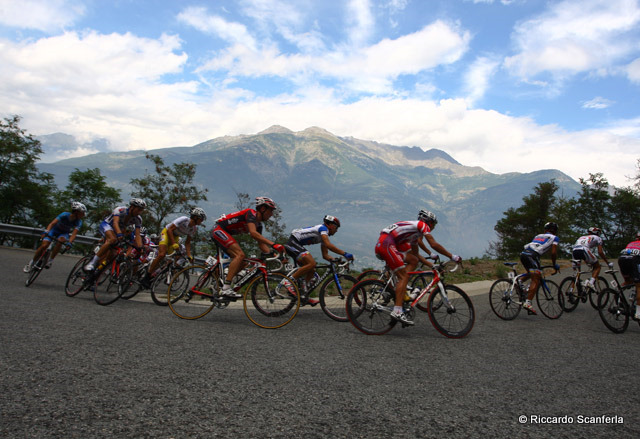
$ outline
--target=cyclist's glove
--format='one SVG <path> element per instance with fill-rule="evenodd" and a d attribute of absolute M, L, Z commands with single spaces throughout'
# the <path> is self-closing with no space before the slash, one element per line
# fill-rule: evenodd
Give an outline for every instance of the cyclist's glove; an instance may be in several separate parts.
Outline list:
<path fill-rule="evenodd" d="M 557 263 L 555 264 L 554 265 L 554 269 L 557 271 L 561 270 L 560 269 L 560 267 Z"/>
<path fill-rule="evenodd" d="M 614 264 L 611 262 L 609 262 L 608 265 L 609 268 L 612 269 L 614 268 Z"/>
<path fill-rule="evenodd" d="M 283 245 L 275 243 L 272 247 L 273 247 L 274 251 L 275 250 L 279 253 L 284 253 L 285 249 Z"/>
<path fill-rule="evenodd" d="M 460 256 L 453 254 L 451 258 L 454 262 L 458 263 L 462 261 L 462 258 Z"/>
<path fill-rule="evenodd" d="M 123 241 L 124 239 L 124 235 L 121 233 L 119 233 L 115 236 L 117 236 L 117 240 L 119 241 Z"/>
<path fill-rule="evenodd" d="M 435 253 L 433 253 L 429 255 L 428 254 L 427 259 L 431 259 L 435 261 L 439 259 L 439 255 Z"/>
<path fill-rule="evenodd" d="M 70 249 L 73 245 L 73 244 L 69 242 L 65 242 L 64 245 L 68 248 L 66 249 Z"/>
<path fill-rule="evenodd" d="M 352 254 L 346 252 L 342 255 L 348 260 L 351 261 L 353 261 L 354 257 Z"/>

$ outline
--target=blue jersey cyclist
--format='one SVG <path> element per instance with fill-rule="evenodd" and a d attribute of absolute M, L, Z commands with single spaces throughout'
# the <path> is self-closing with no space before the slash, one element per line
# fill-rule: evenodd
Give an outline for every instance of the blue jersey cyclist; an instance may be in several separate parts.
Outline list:
<path fill-rule="evenodd" d="M 97 263 L 104 261 L 115 244 L 119 241 L 124 240 L 127 227 L 132 226 L 134 229 L 134 242 L 137 247 L 142 247 L 142 241 L 140 235 L 140 229 L 142 225 L 142 219 L 140 215 L 146 207 L 146 202 L 138 198 L 132 198 L 128 206 L 121 206 L 114 209 L 114 211 L 103 220 L 99 227 L 99 231 L 103 236 L 105 241 L 90 263 L 83 268 L 87 271 L 93 271 Z"/>
<path fill-rule="evenodd" d="M 64 212 L 58 215 L 47 227 L 43 234 L 42 243 L 35 252 L 33 259 L 22 269 L 25 273 L 29 272 L 34 261 L 39 259 L 50 244 L 55 238 L 57 242 L 52 251 L 49 260 L 44 268 L 50 268 L 63 243 L 66 245 L 71 246 L 82 224 L 82 220 L 86 213 L 86 208 L 84 204 L 79 202 L 72 202 L 71 208 L 71 212 Z"/>
<path fill-rule="evenodd" d="M 521 262 L 531 277 L 527 298 L 522 307 L 533 314 L 536 314 L 531 302 L 541 282 L 542 273 L 541 268 L 540 257 L 551 249 L 551 259 L 556 272 L 559 268 L 556 262 L 557 258 L 557 246 L 560 239 L 556 236 L 558 229 L 558 225 L 553 222 L 547 222 L 544 226 L 544 233 L 536 235 L 532 241 L 524 246 L 524 250 L 520 255 Z"/>
<path fill-rule="evenodd" d="M 299 265 L 299 269 L 295 271 L 292 277 L 298 281 L 301 287 L 302 295 L 301 299 L 303 303 L 313 306 L 318 305 L 318 300 L 307 298 L 307 286 L 313 277 L 315 271 L 316 261 L 305 247 L 306 245 L 321 244 L 321 250 L 323 258 L 328 261 L 332 261 L 329 250 L 336 254 L 344 256 L 347 260 L 353 260 L 353 255 L 342 250 L 331 243 L 329 236 L 333 236 L 341 225 L 339 219 L 330 215 L 326 215 L 323 219 L 323 223 L 315 226 L 303 228 L 295 229 L 291 232 L 290 238 L 285 246 L 286 251 L 294 260 Z"/>

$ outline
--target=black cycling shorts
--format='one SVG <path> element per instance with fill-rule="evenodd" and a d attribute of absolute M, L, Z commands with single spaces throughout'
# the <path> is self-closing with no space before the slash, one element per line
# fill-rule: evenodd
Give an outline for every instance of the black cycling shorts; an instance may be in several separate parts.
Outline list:
<path fill-rule="evenodd" d="M 290 236 L 288 242 L 284 246 L 286 251 L 289 256 L 293 258 L 295 262 L 298 262 L 299 258 L 309 253 L 307 249 L 303 246 L 300 243 L 294 236 Z"/>
<path fill-rule="evenodd" d="M 621 272 L 623 276 L 632 278 L 635 283 L 640 282 L 640 256 L 632 255 L 623 255 L 619 257 L 618 262 Z"/>
<path fill-rule="evenodd" d="M 541 272 L 540 256 L 537 252 L 525 251 L 521 253 L 520 258 L 522 264 L 527 271 L 528 272 L 534 271 L 535 272 Z"/>

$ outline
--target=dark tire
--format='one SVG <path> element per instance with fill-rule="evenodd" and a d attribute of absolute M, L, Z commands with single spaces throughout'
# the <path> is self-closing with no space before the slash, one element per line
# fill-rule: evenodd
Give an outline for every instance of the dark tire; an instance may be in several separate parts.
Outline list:
<path fill-rule="evenodd" d="M 265 276 L 261 275 L 256 276 L 249 284 L 243 299 L 243 304 L 245 313 L 251 322 L 262 328 L 269 329 L 277 329 L 291 322 L 298 312 L 300 305 L 300 294 L 295 280 L 281 273 L 272 272 Z"/>
<path fill-rule="evenodd" d="M 98 274 L 98 281 L 95 286 L 94 291 L 94 300 L 101 305 L 106 306 L 111 304 L 118 300 L 124 291 L 123 286 L 128 285 L 130 278 L 130 274 L 125 263 L 117 264 L 114 268 L 112 262 L 102 273 Z M 104 272 L 107 272 L 106 279 L 103 275 Z"/>
<path fill-rule="evenodd" d="M 357 283 L 353 287 L 347 297 L 346 310 L 349 321 L 360 331 L 368 335 L 382 335 L 388 332 L 396 325 L 397 321 L 391 318 L 390 314 L 393 310 L 394 302 L 394 293 L 385 290 L 385 283 L 376 279 L 366 279 Z"/>
<path fill-rule="evenodd" d="M 88 264 L 93 257 L 94 256 L 85 256 L 78 261 L 74 266 L 70 272 L 67 278 L 65 285 L 65 292 L 67 296 L 71 297 L 75 296 L 82 291 L 85 287 L 85 282 L 91 275 L 90 273 L 86 273 L 83 269 L 84 265 Z"/>
<path fill-rule="evenodd" d="M 423 289 L 431 283 L 433 279 L 433 272 L 424 272 L 422 273 L 418 273 L 411 276 L 408 284 L 411 288 L 412 291 L 415 288 Z M 427 302 L 428 300 L 429 294 L 425 294 L 416 305 L 416 308 L 424 312 L 428 312 Z"/>
<path fill-rule="evenodd" d="M 596 281 L 595 288 L 590 288 L 589 295 L 589 300 L 592 307 L 597 310 L 599 309 L 598 304 L 598 299 L 600 292 L 607 288 L 608 288 L 608 283 L 603 277 L 599 276 Z"/>
<path fill-rule="evenodd" d="M 516 284 L 514 288 L 512 288 L 512 281 L 508 279 L 497 279 L 490 288 L 489 297 L 491 308 L 498 317 L 504 320 L 513 320 L 519 314 L 522 307 L 520 296 L 519 286 Z"/>
<path fill-rule="evenodd" d="M 445 291 L 447 296 L 446 300 L 439 289 L 432 291 L 429 296 L 427 303 L 429 317 L 432 324 L 441 334 L 449 338 L 462 338 L 468 335 L 471 331 L 475 322 L 475 310 L 472 302 L 468 295 L 459 287 L 452 285 L 445 285 Z"/>
<path fill-rule="evenodd" d="M 382 272 L 379 270 L 373 269 L 369 269 L 371 270 L 366 270 L 359 274 L 356 278 L 358 282 L 362 280 L 369 279 L 380 279 Z"/>
<path fill-rule="evenodd" d="M 570 276 L 565 278 L 564 278 L 560 284 L 560 293 L 563 297 L 563 310 L 567 312 L 571 312 L 575 310 L 578 305 L 580 301 L 579 294 L 579 288 L 575 281 L 575 276 Z"/>
<path fill-rule="evenodd" d="M 25 286 L 30 286 L 36 279 L 39 275 L 43 269 L 45 264 L 49 257 L 51 252 L 48 248 L 41 256 L 37 261 L 35 261 L 28 274 L 28 276 L 25 282 Z"/>
<path fill-rule="evenodd" d="M 357 283 L 357 279 L 352 276 L 344 274 L 338 274 L 338 283 L 336 283 L 336 279 L 332 276 L 324 282 L 320 289 L 319 298 L 320 304 L 322 309 L 328 317 L 339 322 L 347 322 L 348 318 L 346 311 L 346 300 L 350 290 Z"/>
<path fill-rule="evenodd" d="M 609 288 L 605 288 L 598 296 L 598 312 L 602 321 L 608 329 L 617 334 L 625 332 L 628 327 L 630 310 L 627 303 L 621 295 L 620 293 Z"/>
<path fill-rule="evenodd" d="M 536 298 L 539 310 L 549 319 L 557 319 L 563 314 L 564 298 L 560 292 L 559 287 L 554 281 L 543 279 L 536 294 Z M 546 282 L 548 290 L 543 287 Z"/>
<path fill-rule="evenodd" d="M 120 298 L 127 300 L 132 298 L 139 292 L 143 289 L 141 282 L 141 280 L 144 275 L 145 271 L 140 263 L 133 263 L 127 262 L 126 264 L 127 276 L 129 280 L 127 284 L 122 284 L 123 291 Z M 122 270 L 122 264 L 121 266 L 121 272 Z"/>
<path fill-rule="evenodd" d="M 168 297 L 167 292 L 173 276 L 183 269 L 180 267 L 170 265 L 165 268 L 153 278 L 150 289 L 151 298 L 156 305 L 163 306 L 168 306 L 167 299 Z M 188 282 L 188 276 L 184 275 L 182 276 L 183 281 Z M 176 290 L 180 289 L 182 285 L 176 284 L 175 286 Z"/>
<path fill-rule="evenodd" d="M 216 305 L 214 298 L 217 294 L 216 288 L 219 288 L 215 282 L 212 282 L 212 272 L 208 271 L 208 267 L 204 265 L 197 265 L 183 268 L 174 275 L 166 292 L 167 296 L 166 302 L 174 314 L 182 319 L 193 320 L 198 319 L 208 314 Z"/>

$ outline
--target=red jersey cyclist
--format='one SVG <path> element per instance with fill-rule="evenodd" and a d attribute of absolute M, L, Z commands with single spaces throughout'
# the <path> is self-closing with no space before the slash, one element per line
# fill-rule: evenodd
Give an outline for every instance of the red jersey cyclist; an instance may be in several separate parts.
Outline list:
<path fill-rule="evenodd" d="M 302 297 L 301 298 L 304 303 L 313 306 L 317 305 L 319 301 L 307 297 L 307 286 L 313 277 L 315 271 L 316 263 L 313 257 L 304 246 L 321 243 L 321 250 L 323 258 L 328 261 L 333 261 L 329 254 L 329 250 L 344 257 L 349 260 L 353 260 L 353 256 L 337 247 L 329 241 L 329 236 L 333 236 L 337 231 L 340 226 L 340 222 L 338 218 L 327 214 L 323 219 L 323 224 L 310 227 L 295 229 L 291 232 L 289 240 L 285 246 L 286 251 L 295 261 L 299 266 L 292 276 L 301 284 Z"/>
<path fill-rule="evenodd" d="M 403 302 L 409 278 L 409 271 L 414 271 L 419 261 L 419 241 L 423 236 L 431 248 L 439 253 L 448 257 L 456 262 L 460 262 L 462 258 L 449 252 L 433 238 L 431 232 L 435 227 L 438 221 L 434 213 L 424 210 L 420 210 L 417 221 L 404 221 L 393 224 L 382 230 L 375 248 L 376 256 L 385 261 L 389 269 L 396 275 L 397 279 L 395 290 L 395 305 L 390 317 L 407 325 L 415 324 L 403 311 Z"/>
<path fill-rule="evenodd" d="M 633 318 L 640 321 L 640 232 L 637 232 L 635 241 L 630 242 L 621 252 L 618 262 L 620 269 L 620 271 L 624 278 L 626 284 L 635 283 L 636 299 L 636 309 Z"/>
<path fill-rule="evenodd" d="M 221 216 L 217 221 L 211 233 L 213 239 L 232 259 L 229 265 L 228 270 L 221 293 L 224 296 L 237 299 L 243 297 L 234 292 L 231 286 L 232 279 L 244 266 L 245 253 L 232 235 L 248 234 L 256 241 L 263 254 L 271 253 L 270 247 L 280 253 L 284 252 L 284 247 L 280 244 L 276 244 L 262 235 L 262 222 L 271 218 L 276 207 L 274 201 L 267 197 L 257 197 L 255 209 L 248 208 L 231 214 Z"/>
<path fill-rule="evenodd" d="M 52 250 L 50 258 L 44 268 L 50 268 L 63 243 L 68 246 L 72 245 L 82 224 L 82 219 L 86 213 L 86 208 L 84 204 L 79 202 L 72 202 L 71 208 L 71 212 L 64 212 L 57 216 L 47 227 L 43 234 L 42 243 L 36 251 L 33 258 L 23 269 L 25 273 L 29 272 L 34 261 L 37 261 L 50 244 L 51 241 L 55 239 L 58 241 Z"/>

